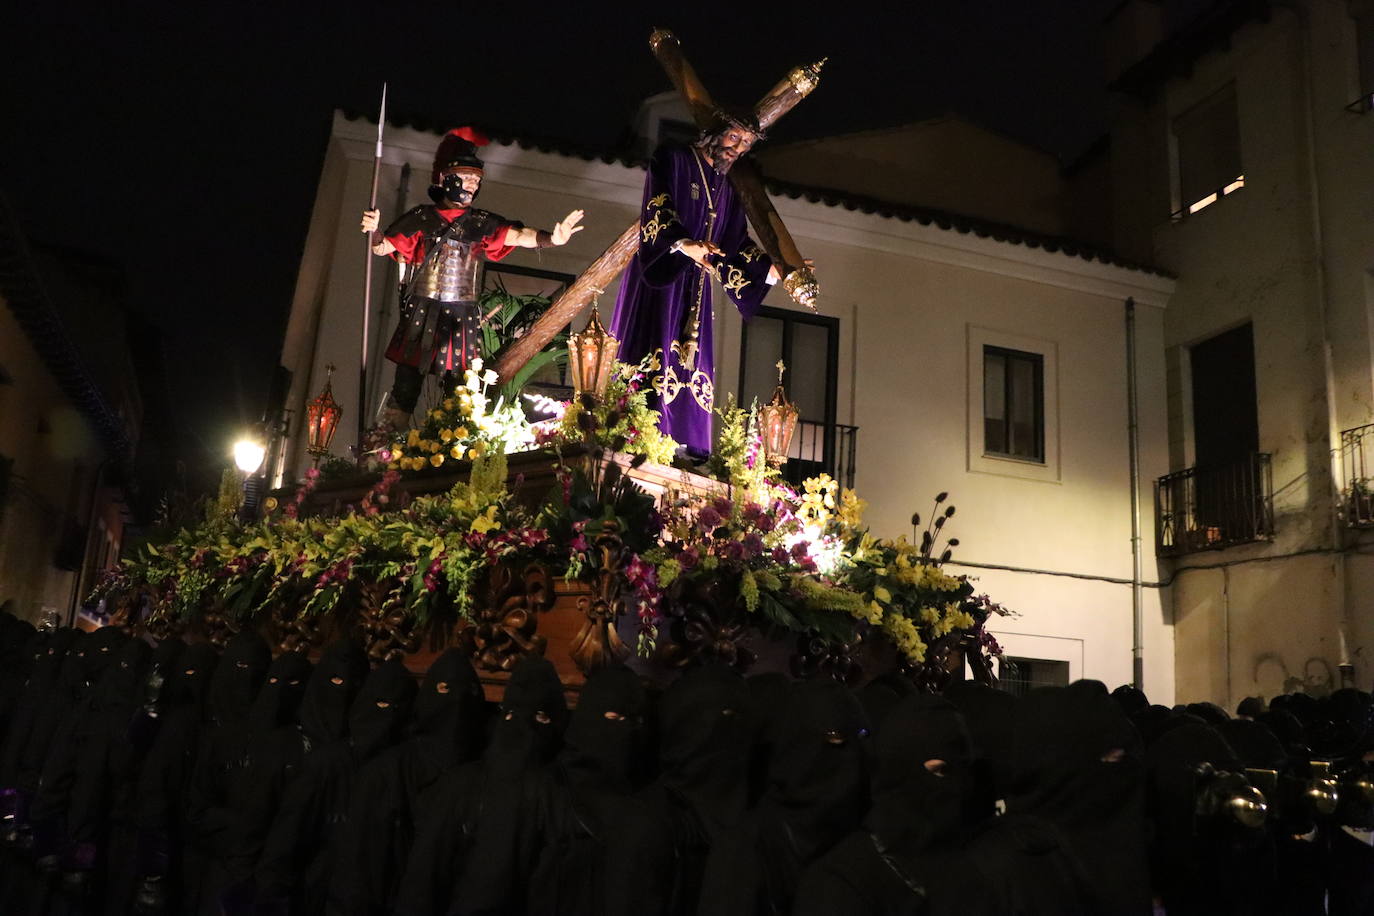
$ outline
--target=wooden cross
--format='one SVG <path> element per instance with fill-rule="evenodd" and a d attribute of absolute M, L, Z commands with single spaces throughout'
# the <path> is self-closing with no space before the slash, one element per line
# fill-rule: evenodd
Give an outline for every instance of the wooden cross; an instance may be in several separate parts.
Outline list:
<path fill-rule="evenodd" d="M 638 249 L 640 223 L 636 220 L 584 271 L 522 336 L 514 341 L 496 362 L 495 370 L 502 379 L 510 379 L 622 272 Z M 761 175 L 752 159 L 736 160 L 728 175 L 758 241 L 778 268 L 785 290 L 799 303 L 811 308 L 820 289 L 791 236 L 767 196 Z M 649 38 L 650 47 L 685 102 L 695 122 L 703 130 L 713 127 L 715 120 L 716 105 L 683 54 L 678 39 L 666 30 L 656 29 Z M 794 69 L 759 101 L 754 111 L 764 131 L 815 89 L 824 60 Z"/>

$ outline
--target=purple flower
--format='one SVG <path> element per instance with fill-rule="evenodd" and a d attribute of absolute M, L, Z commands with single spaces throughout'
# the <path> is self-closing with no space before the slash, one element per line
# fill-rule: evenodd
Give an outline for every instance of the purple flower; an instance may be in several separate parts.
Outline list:
<path fill-rule="evenodd" d="M 765 533 L 770 532 L 776 527 L 776 521 L 772 515 L 766 513 L 762 513 L 755 524 L 760 531 Z"/>
<path fill-rule="evenodd" d="M 579 533 L 570 543 L 570 549 L 574 552 L 582 552 L 589 549 L 589 544 L 585 536 Z"/>
<path fill-rule="evenodd" d="M 708 533 L 720 526 L 723 520 L 721 514 L 711 506 L 706 506 L 698 514 L 698 523 L 702 530 Z"/>
<path fill-rule="evenodd" d="M 789 559 L 788 551 L 782 547 L 776 547 L 772 549 L 771 554 L 773 561 L 779 565 L 786 565 Z"/>
<path fill-rule="evenodd" d="M 809 558 L 808 550 L 809 550 L 809 542 L 804 541 L 800 541 L 792 545 L 790 552 L 790 556 L 794 561 L 799 563 L 804 559 Z"/>
<path fill-rule="evenodd" d="M 712 507 L 723 517 L 729 517 L 733 511 L 734 507 L 733 501 L 726 497 L 717 497 L 712 502 Z"/>
<path fill-rule="evenodd" d="M 740 541 L 732 540 L 725 540 L 717 550 L 721 558 L 728 561 L 738 562 L 744 559 L 745 551 L 744 546 Z"/>
<path fill-rule="evenodd" d="M 677 557 L 680 567 L 685 571 L 696 567 L 700 561 L 700 557 L 699 553 L 695 547 L 687 547 L 680 552 Z"/>
<path fill-rule="evenodd" d="M 741 542 L 744 554 L 746 559 L 751 559 L 759 556 L 763 553 L 764 545 L 762 537 L 756 533 L 750 532 L 745 536 Z"/>

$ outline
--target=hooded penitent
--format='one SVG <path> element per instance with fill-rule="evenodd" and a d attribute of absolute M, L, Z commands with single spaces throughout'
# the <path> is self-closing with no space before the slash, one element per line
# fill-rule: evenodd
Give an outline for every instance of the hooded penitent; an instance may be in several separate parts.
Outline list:
<path fill-rule="evenodd" d="M 1152 907 L 1145 850 L 1144 765 L 1139 734 L 1099 681 L 1080 681 L 1066 687 L 1036 689 L 1021 700 L 1013 735 L 1013 777 L 1006 798 L 1008 812 L 1037 816 L 1052 822 L 1067 836 L 1074 854 L 1084 863 L 1103 911 L 1119 916 L 1148 916 Z"/>
<path fill-rule="evenodd" d="M 457 787 L 452 776 L 439 781 L 440 819 L 448 824 L 437 829 L 460 830 L 472 845 L 455 851 L 462 864 L 455 884 L 450 884 L 450 911 L 457 914 L 524 913 L 527 881 L 539 851 L 536 819 L 544 769 L 559 749 L 568 714 L 562 686 L 552 663 L 541 657 L 531 656 L 522 659 L 513 671 L 493 727 L 491 740 L 475 780 L 466 788 Z M 447 844 L 425 841 L 430 850 L 417 863 L 422 876 L 434 866 L 433 850 Z M 451 862 L 437 862 L 440 869 L 452 869 Z M 422 878 L 434 887 L 432 878 Z"/>
<path fill-rule="evenodd" d="M 167 678 L 163 692 L 162 723 L 142 769 L 135 798 L 134 819 L 138 834 L 135 872 L 142 885 L 138 895 L 138 904 L 149 912 L 185 912 L 183 885 L 183 852 L 188 844 L 185 826 L 186 796 L 207 721 L 207 700 L 219 655 L 212 645 L 201 642 L 186 649 Z"/>
<path fill-rule="evenodd" d="M 353 777 L 359 766 L 394 742 L 408 718 L 416 687 L 413 679 L 399 658 L 384 663 L 367 677 L 348 712 L 348 737 L 316 748 L 306 757 L 300 774 L 287 789 L 280 810 L 273 823 L 255 874 L 259 904 L 274 909 L 286 905 L 290 914 L 324 914 L 329 895 L 331 865 L 340 828 L 345 826 L 350 808 Z"/>
<path fill-rule="evenodd" d="M 659 778 L 641 794 L 639 816 L 625 819 L 621 826 L 623 847 L 609 864 L 615 869 L 615 881 L 647 913 L 695 914 L 706 860 L 714 839 L 737 824 L 747 811 L 750 756 L 756 725 L 749 688 L 741 675 L 722 665 L 710 664 L 691 669 L 670 685 L 658 704 Z"/>
<path fill-rule="evenodd" d="M 1154 827 L 1150 858 L 1156 890 L 1170 915 L 1246 916 L 1267 912 L 1276 888 L 1273 843 L 1262 825 L 1238 821 L 1224 801 L 1244 785 L 1243 768 L 1234 751 L 1211 726 L 1196 721 L 1168 731 L 1148 751 L 1149 806 Z"/>
<path fill-rule="evenodd" d="M 431 664 L 414 705 L 414 730 L 411 739 L 365 763 L 355 778 L 348 821 L 340 826 L 330 890 L 330 912 L 339 916 L 365 916 L 396 911 L 398 896 L 414 842 L 417 821 L 424 810 L 423 797 L 441 776 L 451 773 L 480 754 L 486 721 L 486 710 L 480 680 L 468 658 L 458 649 L 447 650 Z"/>
<path fill-rule="evenodd" d="M 619 847 L 619 822 L 630 813 L 630 796 L 642 763 L 641 737 L 647 696 L 637 674 L 619 666 L 600 669 L 588 676 L 564 737 L 564 749 L 540 791 L 537 829 L 540 857 L 530 880 L 528 909 L 532 913 L 558 913 L 570 916 L 590 916 L 623 911 L 621 882 L 609 882 L 606 863 Z"/>
<path fill-rule="evenodd" d="M 924 912 L 946 865 L 944 860 L 959 841 L 972 784 L 972 748 L 962 717 L 948 700 L 924 694 L 913 694 L 890 710 L 877 737 L 872 787 L 873 804 L 862 826 L 806 869 L 792 912 L 809 916 L 833 916 L 854 912 L 889 914 Z"/>
<path fill-rule="evenodd" d="M 204 802 L 197 820 L 197 830 L 214 853 L 207 872 L 201 896 L 202 912 L 213 914 L 251 912 L 251 887 L 248 883 L 286 786 L 298 771 L 304 755 L 301 735 L 294 724 L 313 668 L 302 654 L 288 652 L 273 660 L 248 716 L 248 728 L 241 733 L 241 747 L 228 742 L 217 748 L 218 759 L 198 774 L 198 794 Z"/>
<path fill-rule="evenodd" d="M 802 870 L 857 827 L 868 806 L 869 794 L 866 742 L 869 726 L 861 706 L 847 687 L 827 679 L 796 684 L 780 718 L 770 723 L 771 747 L 767 787 L 755 811 L 714 845 L 706 866 L 699 911 L 704 913 L 751 914 L 758 912 L 789 912 Z"/>
<path fill-rule="evenodd" d="M 344 638 L 325 648 L 310 677 L 300 709 L 299 720 L 303 736 L 310 746 L 319 746 L 342 737 L 347 731 L 350 708 L 368 670 L 366 654 L 358 643 Z"/>

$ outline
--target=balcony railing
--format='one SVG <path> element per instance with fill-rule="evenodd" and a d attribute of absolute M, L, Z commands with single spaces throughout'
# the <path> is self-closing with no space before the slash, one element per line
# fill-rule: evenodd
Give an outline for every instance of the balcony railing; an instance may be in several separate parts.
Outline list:
<path fill-rule="evenodd" d="M 1342 431 L 1340 460 L 1341 474 L 1342 513 L 1348 526 L 1355 528 L 1374 527 L 1374 423 Z"/>
<path fill-rule="evenodd" d="M 1155 485 L 1157 555 L 1166 557 L 1266 540 L 1273 536 L 1272 482 L 1269 453 L 1253 453 L 1228 464 L 1185 469 L 1159 478 Z"/>
<path fill-rule="evenodd" d="M 782 477 L 794 486 L 799 486 L 806 479 L 825 472 L 839 482 L 841 486 L 853 488 L 858 427 L 809 421 L 799 421 L 790 447 L 788 460 L 782 469 Z"/>

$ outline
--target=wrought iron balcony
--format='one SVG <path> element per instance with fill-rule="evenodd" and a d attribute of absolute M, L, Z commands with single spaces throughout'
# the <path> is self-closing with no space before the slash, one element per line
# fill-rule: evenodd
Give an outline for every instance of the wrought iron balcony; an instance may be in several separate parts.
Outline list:
<path fill-rule="evenodd" d="M 1228 464 L 1185 469 L 1159 478 L 1155 486 L 1157 556 L 1166 557 L 1271 539 L 1273 533 L 1272 482 L 1269 453 L 1253 453 Z"/>
<path fill-rule="evenodd" d="M 1374 527 L 1374 423 L 1342 431 L 1340 460 L 1341 472 L 1342 513 L 1347 525 L 1353 528 Z"/>
<path fill-rule="evenodd" d="M 789 457 L 782 469 L 782 477 L 793 486 L 799 486 L 806 479 L 825 472 L 839 482 L 841 486 L 852 488 L 854 480 L 858 427 L 799 420 L 789 452 Z"/>

